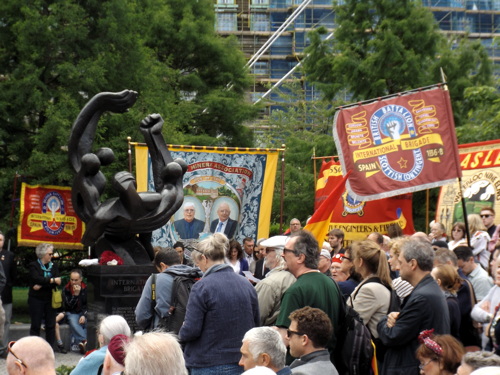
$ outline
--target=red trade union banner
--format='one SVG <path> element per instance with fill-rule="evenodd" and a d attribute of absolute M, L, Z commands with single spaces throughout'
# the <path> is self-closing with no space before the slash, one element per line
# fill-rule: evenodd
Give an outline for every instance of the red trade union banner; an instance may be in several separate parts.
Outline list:
<path fill-rule="evenodd" d="M 83 249 L 83 245 L 80 242 L 84 229 L 84 224 L 78 217 L 74 211 L 71 199 L 71 188 L 67 187 L 34 185 L 32 186 L 22 183 L 21 200 L 20 221 L 18 229 L 18 245 L 23 246 L 36 246 L 40 243 L 46 242 L 53 244 L 55 248 L 76 249 Z"/>
<path fill-rule="evenodd" d="M 466 205 L 467 214 L 479 213 L 485 207 L 493 207 L 496 212 L 495 220 L 495 224 L 500 225 L 500 140 L 489 141 L 460 145 L 459 149 L 460 164 L 463 172 L 462 181 L 462 190 Z M 461 201 L 462 195 L 457 181 L 441 188 L 436 213 L 436 220 L 444 224 L 449 232 L 454 222 L 464 222 L 464 215 Z"/>
<path fill-rule="evenodd" d="M 387 234 L 387 228 L 390 224 L 397 223 L 402 229 L 404 234 L 410 235 L 415 232 L 412 214 L 412 193 L 366 202 L 357 201 L 349 195 L 345 190 L 340 200 L 339 199 L 333 209 L 333 213 L 331 217 L 328 231 L 335 228 L 343 230 L 345 235 L 344 240 L 344 246 L 349 245 L 351 242 L 365 239 L 367 235 L 373 232 L 378 232 L 382 234 Z M 343 174 L 341 170 L 340 163 L 331 161 L 329 162 L 323 162 L 316 186 L 316 202 L 322 202 L 336 186 L 342 183 Z"/>
<path fill-rule="evenodd" d="M 362 105 L 355 105 L 340 109 L 335 116 L 333 134 L 344 174 L 348 171 L 352 171 L 347 184 L 347 189 L 354 198 L 366 201 L 373 200 L 444 185 L 453 182 L 461 175 L 452 109 L 448 91 L 439 87 L 408 93 L 402 93 L 388 99 L 378 100 Z"/>

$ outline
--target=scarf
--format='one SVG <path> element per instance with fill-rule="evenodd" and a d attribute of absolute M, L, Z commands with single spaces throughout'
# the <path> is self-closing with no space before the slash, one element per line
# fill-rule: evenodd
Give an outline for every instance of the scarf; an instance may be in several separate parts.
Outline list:
<path fill-rule="evenodd" d="M 44 272 L 44 277 L 52 277 L 52 273 L 51 272 L 53 264 L 54 263 L 50 262 L 46 265 L 42 265 L 44 264 L 38 258 L 38 262 L 41 268 Z"/>

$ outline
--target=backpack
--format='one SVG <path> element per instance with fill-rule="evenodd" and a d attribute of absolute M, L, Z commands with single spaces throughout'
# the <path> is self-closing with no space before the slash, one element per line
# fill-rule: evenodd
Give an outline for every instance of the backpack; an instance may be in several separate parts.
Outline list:
<path fill-rule="evenodd" d="M 197 277 L 185 276 L 179 275 L 174 272 L 167 269 L 165 272 L 172 276 L 173 278 L 171 301 L 169 310 L 166 316 L 160 318 L 157 328 L 176 334 L 178 334 L 181 327 L 184 321 L 187 305 L 192 287 L 197 280 Z M 153 291 L 156 292 L 156 277 L 154 277 L 152 282 L 152 301 L 153 305 L 152 307 L 153 311 L 156 304 L 156 297 L 153 293 Z"/>
<path fill-rule="evenodd" d="M 351 307 L 347 304 L 336 282 L 334 282 L 341 297 L 341 302 L 339 306 L 339 326 L 335 351 L 335 364 L 339 374 L 360 375 L 370 374 L 372 367 L 372 361 L 374 354 L 374 349 L 371 334 L 369 330 L 364 324 L 358 313 Z"/>
<path fill-rule="evenodd" d="M 376 277 L 372 277 L 364 282 L 363 285 L 374 282 L 379 283 L 387 288 L 390 292 L 390 302 L 387 314 L 391 312 L 400 312 L 401 308 L 400 304 L 400 300 L 395 290 L 389 287 L 381 282 L 380 278 Z M 382 342 L 379 338 L 372 338 L 372 339 L 376 348 L 376 356 L 379 361 L 383 361 L 387 348 Z M 352 298 L 354 301 L 360 289 L 358 289 Z"/>

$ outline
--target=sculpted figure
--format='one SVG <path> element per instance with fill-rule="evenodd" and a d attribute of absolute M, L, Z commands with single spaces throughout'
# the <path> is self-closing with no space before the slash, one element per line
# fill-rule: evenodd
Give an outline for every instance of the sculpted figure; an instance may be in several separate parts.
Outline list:
<path fill-rule="evenodd" d="M 151 157 L 154 178 L 155 192 L 138 192 L 135 178 L 131 173 L 124 171 L 115 174 L 111 185 L 119 196 L 102 202 L 101 198 L 106 184 L 106 179 L 100 168 L 114 162 L 114 155 L 111 149 L 105 147 L 92 154 L 92 147 L 99 119 L 103 112 L 108 111 L 119 113 L 126 112 L 136 101 L 138 93 L 128 90 L 117 93 L 100 93 L 93 97 L 82 110 L 73 125 L 68 146 L 70 162 L 76 173 L 73 185 L 72 198 L 75 211 L 86 224 L 86 230 L 81 242 L 87 246 L 95 245 L 98 256 L 103 250 L 112 250 L 122 257 L 125 264 L 150 264 L 154 254 L 150 241 L 152 231 L 164 225 L 183 203 L 182 178 L 187 169 L 185 162 L 179 159 L 173 160 L 168 150 L 161 132 L 163 120 L 159 114 L 148 115 L 140 124 L 140 129 L 146 141 Z"/>

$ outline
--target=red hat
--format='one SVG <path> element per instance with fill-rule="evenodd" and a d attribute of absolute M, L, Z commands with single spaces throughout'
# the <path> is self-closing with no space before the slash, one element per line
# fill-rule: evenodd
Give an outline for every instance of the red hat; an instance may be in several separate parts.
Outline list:
<path fill-rule="evenodd" d="M 123 334 L 119 334 L 114 336 L 110 341 L 107 348 L 109 352 L 115 361 L 124 367 L 124 363 L 125 355 L 124 346 L 130 341 L 129 337 Z"/>
<path fill-rule="evenodd" d="M 332 263 L 342 263 L 342 254 L 336 254 L 336 255 L 332 257 Z"/>

